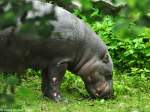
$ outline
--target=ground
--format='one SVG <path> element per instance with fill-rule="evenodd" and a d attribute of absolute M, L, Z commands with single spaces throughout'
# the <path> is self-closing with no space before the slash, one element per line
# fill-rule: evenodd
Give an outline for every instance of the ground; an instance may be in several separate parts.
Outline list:
<path fill-rule="evenodd" d="M 81 94 L 85 92 L 85 90 L 81 91 L 79 90 L 81 89 L 70 89 L 66 88 L 68 83 L 66 82 L 68 79 L 64 81 L 62 89 L 62 93 L 65 98 L 64 102 L 57 103 L 43 97 L 41 93 L 40 86 L 40 77 L 38 76 L 33 76 L 29 77 L 25 80 L 23 80 L 22 84 L 16 88 L 15 101 L 15 103 L 6 107 L 6 105 L 2 105 L 1 110 L 3 109 L 6 111 L 10 111 L 19 112 L 17 111 L 24 112 L 150 112 L 150 98 L 149 83 L 145 83 L 145 89 L 143 85 L 141 87 L 137 87 L 135 86 L 139 84 L 136 81 L 135 85 L 133 81 L 132 82 L 132 77 L 125 75 L 117 76 L 119 75 L 114 75 L 114 84 L 115 98 L 113 99 L 108 100 L 100 99 L 92 100 L 86 97 L 82 97 L 85 95 Z M 76 77 L 73 79 L 80 80 L 78 77 L 72 76 L 68 76 L 71 77 Z M 77 83 L 75 81 L 74 85 L 76 86 Z"/>

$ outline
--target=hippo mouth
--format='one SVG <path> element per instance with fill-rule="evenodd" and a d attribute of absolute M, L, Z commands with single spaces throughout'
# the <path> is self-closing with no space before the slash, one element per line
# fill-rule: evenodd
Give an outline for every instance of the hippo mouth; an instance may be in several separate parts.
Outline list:
<path fill-rule="evenodd" d="M 109 99 L 113 96 L 112 93 L 111 81 L 109 82 L 103 82 L 96 84 L 95 89 L 94 87 L 90 87 L 90 88 L 87 87 L 86 86 L 87 90 L 92 98 L 96 98 Z"/>

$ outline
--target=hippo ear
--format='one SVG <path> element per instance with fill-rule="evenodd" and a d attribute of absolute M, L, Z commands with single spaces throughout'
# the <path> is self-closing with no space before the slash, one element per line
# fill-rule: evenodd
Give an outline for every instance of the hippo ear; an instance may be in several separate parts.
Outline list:
<path fill-rule="evenodd" d="M 12 39 L 12 38 L 15 33 L 15 27 L 9 27 L 1 31 L 0 32 L 0 40 L 1 44 L 8 45 L 9 45 L 9 43 L 10 41 L 8 40 Z"/>
<path fill-rule="evenodd" d="M 108 53 L 105 53 L 105 55 L 103 59 L 101 60 L 105 63 L 108 63 L 109 61 L 109 57 Z"/>
<path fill-rule="evenodd" d="M 1 31 L 0 30 L 0 35 L 5 36 L 6 36 L 6 37 L 11 35 L 15 33 L 15 27 L 9 27 L 5 29 Z"/>

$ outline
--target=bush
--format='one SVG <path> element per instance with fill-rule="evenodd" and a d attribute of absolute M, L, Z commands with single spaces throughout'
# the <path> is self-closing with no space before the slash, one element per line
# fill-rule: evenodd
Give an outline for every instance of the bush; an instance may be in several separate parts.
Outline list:
<path fill-rule="evenodd" d="M 118 35 L 114 32 L 114 28 L 116 25 L 117 24 L 112 17 L 108 16 L 104 17 L 102 22 L 98 22 L 98 21 L 90 23 L 90 24 L 95 32 L 104 40 L 107 45 L 113 60 L 115 68 L 120 71 L 127 72 L 131 73 L 133 67 L 141 70 L 147 74 L 149 74 L 149 71 L 148 73 L 150 66 L 149 64 L 150 60 L 150 39 L 148 36 L 148 35 L 150 31 L 148 28 L 142 28 L 140 29 L 144 32 L 135 37 L 121 38 L 119 34 Z M 131 24 L 130 27 L 134 26 L 134 24 Z M 148 71 L 143 71 L 146 70 Z M 129 36 L 128 34 L 127 36 Z"/>

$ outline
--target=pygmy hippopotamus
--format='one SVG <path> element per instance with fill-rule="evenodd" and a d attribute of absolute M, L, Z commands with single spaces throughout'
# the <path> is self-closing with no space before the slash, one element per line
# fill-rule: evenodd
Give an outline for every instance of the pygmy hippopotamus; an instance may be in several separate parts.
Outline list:
<path fill-rule="evenodd" d="M 49 3 L 45 3 L 37 1 L 33 1 L 33 8 L 36 9 L 28 12 L 25 18 L 40 17 L 52 11 L 55 16 L 55 19 L 50 19 L 49 24 L 53 26 L 53 30 L 49 29 L 51 33 L 48 38 L 38 37 L 32 35 L 32 32 L 30 32 L 30 35 L 20 36 L 17 35 L 16 31 L 12 30 L 15 28 L 8 28 L 0 32 L 0 71 L 5 72 L 18 72 L 23 71 L 28 68 L 36 68 L 42 70 L 42 84 L 41 88 L 44 96 L 48 97 L 56 101 L 61 101 L 61 95 L 59 89 L 66 70 L 68 70 L 80 76 L 85 83 L 85 87 L 90 95 L 94 98 L 109 98 L 112 94 L 113 89 L 112 88 L 112 73 L 113 65 L 112 60 L 106 46 L 96 33 L 92 31 L 88 25 L 84 24 L 84 22 L 69 12 L 60 7 L 53 5 Z"/>

